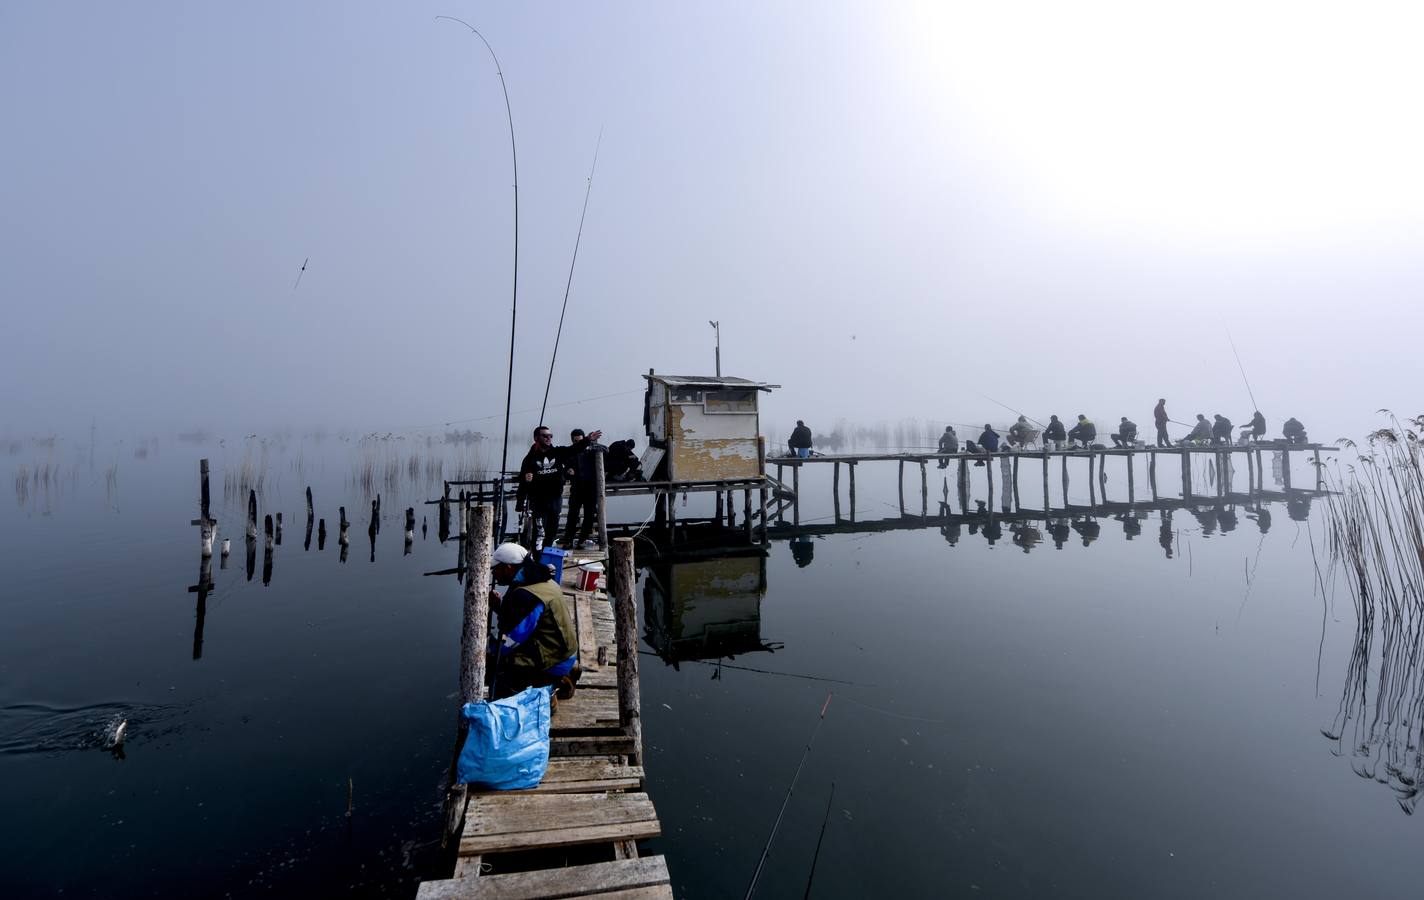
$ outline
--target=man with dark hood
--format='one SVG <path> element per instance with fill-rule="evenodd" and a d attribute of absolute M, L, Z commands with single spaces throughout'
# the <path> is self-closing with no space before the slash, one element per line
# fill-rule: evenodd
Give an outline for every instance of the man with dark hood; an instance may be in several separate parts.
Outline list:
<path fill-rule="evenodd" d="M 1043 438 L 1045 442 L 1053 442 L 1056 446 L 1062 444 L 1067 438 L 1064 426 L 1056 415 L 1050 415 L 1050 421 L 1043 433 Z"/>
<path fill-rule="evenodd" d="M 1306 443 L 1306 432 L 1303 424 L 1293 417 L 1291 417 L 1283 424 L 1283 435 L 1288 444 L 1302 444 Z"/>
<path fill-rule="evenodd" d="M 518 543 L 503 543 L 492 554 L 492 579 L 496 585 L 509 587 L 502 598 L 491 590 L 490 602 L 498 627 L 498 645 L 495 649 L 495 699 L 512 695 L 530 687 L 559 685 L 561 697 L 571 696 L 574 682 L 578 680 L 577 633 L 560 586 L 554 582 L 549 568 Z"/>
<path fill-rule="evenodd" d="M 1212 429 L 1212 445 L 1228 445 L 1232 443 L 1234 426 L 1230 420 L 1219 414 L 1215 414 Z"/>
<path fill-rule="evenodd" d="M 1261 411 L 1255 411 L 1248 424 L 1241 429 L 1242 436 L 1258 442 L 1263 438 L 1267 430 L 1266 421 Z"/>
<path fill-rule="evenodd" d="M 1121 417 L 1120 426 L 1118 432 L 1110 435 L 1116 448 L 1129 447 L 1135 443 L 1137 436 L 1137 425 L 1125 417 Z"/>
<path fill-rule="evenodd" d="M 596 453 L 603 452 L 603 448 L 584 440 L 585 434 L 582 429 L 574 429 L 571 433 L 571 444 L 566 461 L 565 475 L 570 478 L 570 506 L 562 546 L 569 549 L 594 546 L 590 540 L 597 513 L 596 468 Z"/>

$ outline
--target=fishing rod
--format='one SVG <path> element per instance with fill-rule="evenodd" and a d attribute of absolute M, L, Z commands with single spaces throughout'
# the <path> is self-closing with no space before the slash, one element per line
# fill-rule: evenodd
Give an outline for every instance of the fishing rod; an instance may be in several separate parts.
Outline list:
<path fill-rule="evenodd" d="M 507 380 L 506 404 L 501 462 L 496 488 L 496 498 L 495 509 L 501 517 L 504 507 L 504 481 L 508 459 L 510 412 L 512 404 L 512 391 L 517 313 L 517 295 L 519 248 L 519 234 L 517 156 L 512 110 L 501 65 L 492 47 L 484 36 L 467 22 L 457 17 L 441 15 L 435 19 L 446 19 L 463 25 L 482 41 L 495 64 L 505 102 L 511 142 L 511 153 L 513 173 L 514 229 L 513 256 L 513 274 L 510 343 Z M 498 526 L 502 531 L 502 522 Z"/>
<path fill-rule="evenodd" d="M 1236 358 L 1241 375 L 1248 391 L 1248 395 L 1252 402 L 1253 410 L 1259 410 L 1259 406 L 1256 402 L 1248 380 L 1242 362 L 1229 330 L 1224 324 L 1223 326 L 1226 331 L 1230 345 Z"/>
<path fill-rule="evenodd" d="M 758 880 L 768 856 L 771 847 L 799 778 L 801 772 L 819 730 L 825 718 L 826 712 L 834 694 L 828 694 L 818 719 L 796 768 L 791 782 L 755 870 L 745 896 L 749 900 L 754 895 Z"/>
<path fill-rule="evenodd" d="M 585 218 L 599 151 L 601 144 L 602 129 L 600 129 L 593 161 L 587 183 L 586 191 L 566 286 L 553 352 L 551 359 L 543 402 L 540 410 L 539 423 L 543 422 L 555 364 L 573 276 Z"/>
<path fill-rule="evenodd" d="M 1043 423 L 1030 417 L 1020 411 L 980 392 L 980 396 L 998 405 L 1039 425 L 1044 428 L 1048 427 Z"/>

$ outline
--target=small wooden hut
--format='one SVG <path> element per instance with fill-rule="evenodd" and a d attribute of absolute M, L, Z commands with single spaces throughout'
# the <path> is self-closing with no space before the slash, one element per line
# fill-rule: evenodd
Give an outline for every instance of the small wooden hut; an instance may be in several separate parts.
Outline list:
<path fill-rule="evenodd" d="M 762 394 L 780 386 L 731 377 L 663 375 L 650 371 L 644 376 L 648 383 L 645 399 L 644 423 L 651 451 L 663 451 L 662 460 L 648 459 L 643 469 L 651 480 L 682 482 L 756 478 L 763 476 L 764 464 L 759 451 L 759 399 Z"/>

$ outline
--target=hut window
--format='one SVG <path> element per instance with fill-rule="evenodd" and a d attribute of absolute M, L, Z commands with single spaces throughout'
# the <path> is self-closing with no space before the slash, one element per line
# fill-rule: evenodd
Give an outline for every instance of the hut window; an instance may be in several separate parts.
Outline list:
<path fill-rule="evenodd" d="M 704 411 L 708 413 L 753 413 L 757 411 L 755 390 L 717 390 L 706 392 Z"/>
<path fill-rule="evenodd" d="M 702 390 L 694 387 L 672 387 L 672 402 L 680 404 L 689 403 L 699 404 L 703 402 L 703 394 Z"/>

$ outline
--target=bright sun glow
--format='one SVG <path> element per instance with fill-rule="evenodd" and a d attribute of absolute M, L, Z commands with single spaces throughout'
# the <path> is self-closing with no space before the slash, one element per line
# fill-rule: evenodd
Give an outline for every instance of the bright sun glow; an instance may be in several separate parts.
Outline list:
<path fill-rule="evenodd" d="M 1400 4 L 1195 3 L 1129 3 L 978 3 L 919 7 L 897 19 L 894 40 L 919 100 L 931 106 L 947 140 L 975 145 L 1005 174 L 1069 217 L 1098 227 L 1148 227 L 1186 234 L 1271 238 L 1362 229 L 1379 232 L 1419 223 L 1424 205 L 1424 123 L 1417 98 L 1423 66 L 1417 46 L 1424 6 Z"/>

